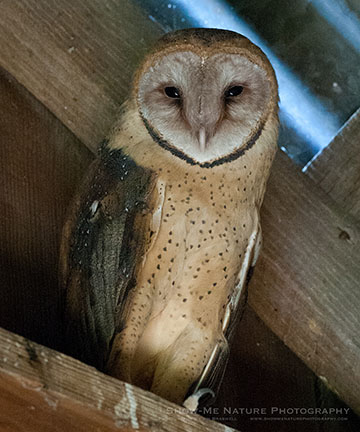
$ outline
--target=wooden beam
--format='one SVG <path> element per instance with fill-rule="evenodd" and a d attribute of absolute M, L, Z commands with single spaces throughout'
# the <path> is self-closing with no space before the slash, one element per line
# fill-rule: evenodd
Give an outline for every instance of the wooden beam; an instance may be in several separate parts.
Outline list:
<path fill-rule="evenodd" d="M 61 235 L 67 208 L 76 187 L 94 156 L 59 120 L 21 86 L 10 75 L 0 68 L 0 258 L 0 279 L 1 283 L 0 326 L 54 348 L 59 347 L 59 332 L 61 328 L 63 293 L 58 286 L 57 269 Z"/>
<path fill-rule="evenodd" d="M 161 29 L 144 16 L 132 0 L 97 0 L 81 1 L 59 0 L 26 0 L 20 1 L 2 0 L 0 18 L 0 65 L 9 72 L 52 112 L 79 138 L 94 151 L 114 121 L 119 106 L 124 100 L 128 92 L 133 71 L 151 42 L 161 35 Z"/>
<path fill-rule="evenodd" d="M 340 213 L 327 196 L 299 171 L 283 153 L 279 153 L 273 166 L 262 211 L 262 222 L 264 234 L 264 244 L 261 258 L 256 268 L 249 292 L 249 302 L 255 311 L 276 334 L 336 393 L 356 411 L 360 413 L 360 345 L 359 341 L 360 315 L 359 283 L 360 279 L 360 258 L 359 254 L 360 236 L 357 225 L 349 218 Z"/>
<path fill-rule="evenodd" d="M 277 335 L 351 406 L 360 413 L 360 349 L 358 337 L 360 303 L 358 289 L 360 277 L 359 246 L 359 230 L 353 220 L 345 218 L 322 191 L 295 169 L 284 155 L 280 153 L 274 165 L 262 213 L 265 239 L 262 258 L 256 270 L 249 297 L 252 307 Z M 47 106 L 89 147 L 93 149 L 114 118 L 117 105 L 127 93 L 130 73 L 138 59 L 129 55 L 140 47 L 139 56 L 146 44 L 140 39 L 151 40 L 160 33 L 150 21 L 141 16 L 128 1 L 121 2 L 93 0 L 75 6 L 69 1 L 25 0 L 21 2 L 2 0 L 0 43 L 3 48 L 0 54 L 0 62 L 38 98 Z"/>
<path fill-rule="evenodd" d="M 352 214 L 360 221 L 360 107 L 345 124 L 341 130 L 333 140 L 310 165 L 305 173 L 337 202 L 344 210 Z"/>
<path fill-rule="evenodd" d="M 215 422 L 205 419 L 159 397 L 136 387 L 105 375 L 82 363 L 64 355 L 9 332 L 0 328 L 0 420 L 1 430 L 11 430 L 31 432 L 61 432 L 65 430 L 82 432 L 141 431 L 177 432 L 190 431 L 232 432 L 233 429 Z"/>
<path fill-rule="evenodd" d="M 359 152 L 360 134 L 360 107 L 344 125 L 329 145 L 313 160 L 312 160 L 305 173 L 316 183 L 346 212 L 353 215 L 360 222 L 360 156 Z M 322 383 L 317 384 L 319 398 L 326 401 L 330 407 L 333 398 L 329 391 L 328 387 Z"/>

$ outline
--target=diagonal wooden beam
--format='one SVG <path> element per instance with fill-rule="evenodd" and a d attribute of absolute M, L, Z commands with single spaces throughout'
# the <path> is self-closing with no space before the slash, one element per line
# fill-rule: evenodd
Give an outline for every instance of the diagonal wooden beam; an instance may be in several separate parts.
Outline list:
<path fill-rule="evenodd" d="M 285 155 L 280 153 L 276 159 L 272 170 L 262 211 L 262 220 L 264 231 L 264 245 L 261 259 L 255 270 L 254 279 L 249 292 L 249 303 L 270 328 L 338 395 L 360 413 L 360 340 L 359 336 L 360 322 L 360 236 L 357 224 L 338 210 L 330 199 L 295 167 Z"/>
<path fill-rule="evenodd" d="M 128 91 L 133 71 L 151 42 L 161 36 L 161 30 L 141 13 L 137 6 L 130 0 L 97 0 L 81 1 L 59 0 L 26 0 L 22 1 L 0 0 L 0 65 L 9 72 L 65 124 L 84 143 L 94 151 L 114 121 L 119 106 L 124 100 Z"/>
<path fill-rule="evenodd" d="M 346 211 L 350 213 L 360 221 L 360 107 L 351 117 L 333 140 L 310 165 L 305 173 L 324 190 L 336 202 Z"/>
<path fill-rule="evenodd" d="M 148 392 L 105 375 L 78 361 L 4 330 L 0 329 L 0 418 L 1 430 L 11 430 L 33 432 L 59 432 L 65 430 L 83 432 L 113 432 L 148 431 L 171 432 L 175 431 L 214 432 L 230 432 L 234 429 L 203 418 Z"/>
<path fill-rule="evenodd" d="M 250 291 L 249 300 L 252 307 L 277 335 L 351 406 L 360 413 L 360 346 L 358 337 L 360 302 L 358 291 L 360 278 L 359 229 L 354 220 L 345 217 L 323 191 L 296 169 L 284 155 L 279 154 L 274 165 L 262 214 L 265 240 L 262 258 L 257 267 Z M 129 78 L 147 43 L 159 35 L 160 31 L 129 2 L 90 0 L 86 2 L 27 0 L 20 2 L 1 0 L 2 12 L 0 16 L 0 64 L 10 72 L 53 112 L 90 148 L 95 149 L 95 144 L 101 139 L 116 116 L 117 107 L 128 91 Z"/>
<path fill-rule="evenodd" d="M 360 154 L 359 150 L 360 142 L 360 107 L 344 125 L 332 141 L 316 158 L 311 161 L 305 173 L 316 183 L 346 212 L 353 215 L 359 223 L 360 219 Z M 326 400 L 330 406 L 332 397 L 328 390 L 328 386 L 317 384 L 318 391 L 322 400 Z M 344 239 L 347 239 L 347 233 L 343 232 Z"/>

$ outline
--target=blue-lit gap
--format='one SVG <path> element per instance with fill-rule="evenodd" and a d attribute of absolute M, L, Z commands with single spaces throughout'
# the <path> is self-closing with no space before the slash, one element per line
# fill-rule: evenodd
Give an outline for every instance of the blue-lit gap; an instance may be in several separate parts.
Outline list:
<path fill-rule="evenodd" d="M 269 58 L 275 70 L 279 84 L 280 104 L 280 120 L 289 128 L 293 129 L 309 143 L 314 154 L 318 154 L 323 148 L 327 146 L 340 128 L 341 123 L 336 115 L 328 111 L 323 105 L 302 82 L 272 51 L 267 44 L 244 20 L 237 16 L 232 7 L 222 0 L 174 0 L 168 3 L 168 8 L 178 8 L 198 27 L 221 28 L 235 31 L 244 35 L 261 48 Z"/>
<path fill-rule="evenodd" d="M 312 0 L 311 4 L 316 8 L 317 12 L 321 15 L 335 28 L 337 32 L 349 42 L 357 52 L 360 52 L 360 21 L 357 17 L 356 14 L 351 11 L 343 0 Z"/>

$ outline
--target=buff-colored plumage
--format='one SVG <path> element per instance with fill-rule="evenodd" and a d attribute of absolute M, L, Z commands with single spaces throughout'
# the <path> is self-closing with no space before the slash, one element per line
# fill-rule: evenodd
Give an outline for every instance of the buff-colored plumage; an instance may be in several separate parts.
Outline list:
<path fill-rule="evenodd" d="M 119 378 L 138 385 L 177 403 L 183 403 L 186 398 L 203 387 L 216 389 L 221 380 L 228 355 L 228 342 L 232 338 L 234 326 L 241 316 L 248 273 L 256 262 L 261 242 L 259 212 L 276 146 L 278 125 L 277 110 L 277 86 L 273 69 L 263 53 L 245 38 L 235 33 L 217 30 L 189 29 L 166 35 L 146 58 L 136 74 L 132 95 L 123 108 L 123 114 L 104 145 L 99 159 L 84 184 L 83 193 L 77 200 L 64 232 L 63 259 L 63 281 L 67 288 L 68 339 L 75 355 Z"/>

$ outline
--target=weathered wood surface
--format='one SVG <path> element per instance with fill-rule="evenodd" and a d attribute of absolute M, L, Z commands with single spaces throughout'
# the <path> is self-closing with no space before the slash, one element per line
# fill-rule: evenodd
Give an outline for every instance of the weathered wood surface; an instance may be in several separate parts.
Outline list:
<path fill-rule="evenodd" d="M 360 107 L 347 122 L 339 133 L 333 140 L 309 166 L 306 172 L 306 174 L 337 202 L 344 210 L 350 213 L 360 220 Z"/>
<path fill-rule="evenodd" d="M 111 126 L 118 108 L 128 91 L 132 73 L 137 63 L 141 60 L 146 49 L 152 41 L 158 38 L 161 33 L 160 28 L 145 18 L 134 3 L 130 0 L 91 0 L 87 1 L 51 0 L 0 0 L 0 64 L 28 89 L 87 145 L 94 149 Z"/>
<path fill-rule="evenodd" d="M 324 194 L 316 190 L 314 185 L 292 167 L 285 157 L 280 155 L 275 164 L 264 206 L 263 219 L 265 241 L 263 257 L 256 271 L 250 292 L 250 303 L 263 320 L 317 373 L 352 406 L 360 412 L 359 345 L 357 335 L 359 316 L 358 282 L 360 278 L 358 250 L 359 231 L 352 221 L 346 221 Z M 117 10 L 115 2 L 90 1 L 75 7 L 69 2 L 62 2 L 25 0 L 21 2 L 2 0 L 0 43 L 0 62 L 39 99 L 57 115 L 89 148 L 93 148 L 112 122 L 118 105 L 128 90 L 129 75 L 146 44 L 139 41 L 144 33 L 146 43 L 158 35 L 158 30 L 148 21 L 141 20 L 128 2 L 122 2 Z M 116 23 L 125 11 L 129 11 L 126 30 L 122 30 Z M 127 56 L 131 51 L 136 58 Z M 74 29 L 78 46 L 75 42 Z"/>
<path fill-rule="evenodd" d="M 360 142 L 360 109 L 358 109 L 344 125 L 329 145 L 312 161 L 305 172 L 315 183 L 319 184 L 328 195 L 342 208 L 344 212 L 351 214 L 360 222 L 360 160 L 359 156 Z M 337 402 L 334 398 L 334 394 L 329 392 L 328 388 L 323 382 L 316 381 L 318 399 L 326 402 L 330 406 L 338 406 Z M 357 430 L 360 426 L 360 419 L 353 419 L 353 428 Z M 336 426 L 332 424 L 334 431 L 337 431 Z"/>
<path fill-rule="evenodd" d="M 0 306 L 0 325 L 52 347 L 58 347 L 61 311 L 61 297 L 57 287 L 57 268 L 60 237 L 66 209 L 76 187 L 93 156 L 59 120 L 0 68 L 0 286 L 1 297 Z"/>
<path fill-rule="evenodd" d="M 273 331 L 343 399 L 360 413 L 360 342 L 359 338 L 360 318 L 360 297 L 359 292 L 360 270 L 360 238 L 358 226 L 339 211 L 328 197 L 300 172 L 292 164 L 284 154 L 279 153 L 275 161 L 270 178 L 262 212 L 262 221 L 264 233 L 264 245 L 261 258 L 255 270 L 254 278 L 249 294 L 249 303 L 257 313 Z"/>
<path fill-rule="evenodd" d="M 32 342 L 24 338 L 0 329 L 0 427 L 2 431 L 50 432 L 64 431 L 91 432 L 130 431 L 134 430 L 164 432 L 203 431 L 210 432 L 229 432 L 233 429 L 203 418 L 148 392 L 105 375 L 82 363 L 57 352 Z"/>

